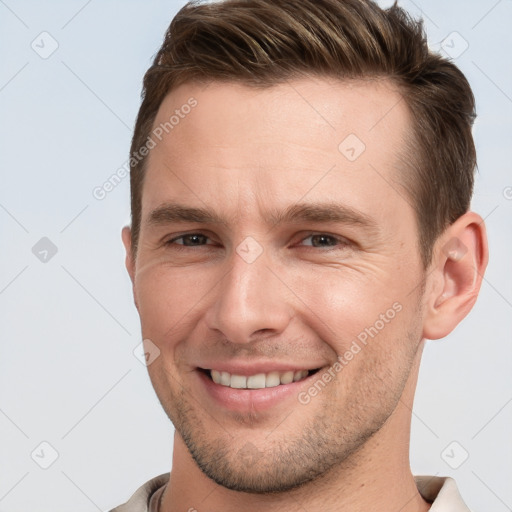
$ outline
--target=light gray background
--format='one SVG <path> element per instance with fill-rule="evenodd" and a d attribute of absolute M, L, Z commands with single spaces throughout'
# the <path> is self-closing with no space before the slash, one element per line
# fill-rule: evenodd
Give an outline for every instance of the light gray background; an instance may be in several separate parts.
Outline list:
<path fill-rule="evenodd" d="M 127 178 L 100 202 L 91 192 L 126 162 L 133 124 L 138 109 L 141 79 L 181 1 L 68 1 L 0 0 L 0 182 L 0 304 L 1 326 L 0 389 L 0 511 L 102 511 L 124 502 L 143 481 L 171 469 L 172 427 L 154 395 L 146 370 L 132 352 L 140 342 L 138 318 L 132 303 L 130 283 L 124 269 L 120 230 L 129 220 L 129 182 Z M 478 303 L 470 315 L 446 340 L 427 343 L 413 417 L 411 459 L 415 474 L 454 475 L 470 508 L 500 512 L 512 509 L 512 353 L 511 334 L 512 302 L 512 171 L 512 73 L 510 64 L 512 0 L 451 1 L 405 0 L 399 3 L 417 16 L 423 13 L 432 48 L 449 50 L 474 87 L 479 115 L 475 130 L 480 165 L 473 208 L 486 218 L 492 256 Z M 59 251 L 43 263 L 31 250 L 42 237 L 48 237 Z M 39 55 L 52 49 L 57 41 L 58 49 L 45 60 Z M 54 449 L 59 456 L 47 470 L 39 466 L 51 463 Z"/>

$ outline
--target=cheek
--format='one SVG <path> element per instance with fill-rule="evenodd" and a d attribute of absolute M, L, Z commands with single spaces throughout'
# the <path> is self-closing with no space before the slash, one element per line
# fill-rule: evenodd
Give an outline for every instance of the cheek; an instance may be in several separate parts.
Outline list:
<path fill-rule="evenodd" d="M 144 267 L 137 275 L 135 281 L 135 291 L 137 298 L 143 336 L 158 341 L 168 340 L 184 330 L 189 323 L 194 320 L 202 301 L 206 299 L 214 287 L 215 281 L 209 273 L 197 268 L 189 267 L 173 268 L 157 264 L 153 264 Z"/>
<path fill-rule="evenodd" d="M 391 274 L 376 270 L 369 272 L 340 267 L 341 268 L 326 268 L 309 273 L 304 271 L 296 274 L 288 273 L 287 284 L 300 300 L 297 304 L 303 304 L 301 311 L 303 318 L 315 326 L 315 331 L 339 353 L 345 350 L 350 342 L 358 337 L 363 341 L 377 331 L 389 331 L 396 317 L 400 316 L 404 294 L 396 284 L 398 280 L 392 278 Z"/>
<path fill-rule="evenodd" d="M 357 326 L 353 323 L 353 331 L 358 333 L 344 338 L 340 334 L 336 338 L 338 361 L 335 383 L 331 390 L 332 396 L 330 403 L 338 403 L 338 410 L 348 418 L 357 418 L 361 421 L 377 420 L 382 415 L 387 416 L 395 407 L 405 387 L 421 338 L 420 322 L 414 312 L 414 308 L 407 308 L 396 301 L 389 309 L 384 308 L 377 316 L 373 315 L 373 320 L 367 320 L 368 316 L 362 314 Z M 340 323 L 339 333 L 346 328 Z"/>

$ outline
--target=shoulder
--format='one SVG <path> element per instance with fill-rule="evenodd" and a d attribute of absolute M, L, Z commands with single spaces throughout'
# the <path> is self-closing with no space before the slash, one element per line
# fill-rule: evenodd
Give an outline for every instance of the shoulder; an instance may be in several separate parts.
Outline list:
<path fill-rule="evenodd" d="M 136 491 L 126 503 L 111 510 L 110 512 L 149 512 L 149 505 L 152 495 L 165 485 L 169 479 L 170 473 L 165 473 L 149 480 L 139 488 Z"/>
<path fill-rule="evenodd" d="M 460 494 L 454 479 L 449 477 L 423 476 L 415 476 L 416 485 L 420 493 L 424 499 L 432 504 L 429 512 L 471 512 L 463 500 Z"/>

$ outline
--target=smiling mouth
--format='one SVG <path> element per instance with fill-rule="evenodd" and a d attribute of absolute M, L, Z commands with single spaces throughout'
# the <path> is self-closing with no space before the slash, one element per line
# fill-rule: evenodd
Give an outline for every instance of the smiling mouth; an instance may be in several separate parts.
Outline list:
<path fill-rule="evenodd" d="M 303 380 L 319 371 L 319 369 L 307 370 L 272 371 L 267 373 L 259 373 L 254 375 L 246 376 L 238 375 L 212 369 L 207 369 L 197 368 L 202 372 L 216 384 L 234 389 L 260 389 L 280 386 Z"/>

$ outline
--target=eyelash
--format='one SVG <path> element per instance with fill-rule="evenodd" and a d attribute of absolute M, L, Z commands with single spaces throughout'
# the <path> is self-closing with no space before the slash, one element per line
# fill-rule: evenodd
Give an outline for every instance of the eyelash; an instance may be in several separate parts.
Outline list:
<path fill-rule="evenodd" d="M 350 245 L 350 241 L 343 237 L 339 237 L 325 233 L 319 232 L 314 232 L 303 238 L 301 242 L 309 238 L 317 236 L 326 238 L 336 242 L 337 245 L 321 247 L 314 247 L 311 245 L 305 246 L 314 249 L 334 250 L 340 246 L 345 247 Z M 175 244 L 176 241 L 187 237 L 198 236 L 205 237 L 208 241 L 210 238 L 206 235 L 199 232 L 189 232 L 173 238 L 164 243 L 165 246 L 171 246 L 178 250 L 182 250 L 193 249 L 197 247 L 205 247 L 206 244 L 187 246 L 183 244 Z"/>

